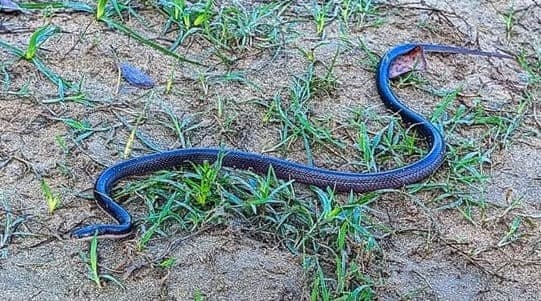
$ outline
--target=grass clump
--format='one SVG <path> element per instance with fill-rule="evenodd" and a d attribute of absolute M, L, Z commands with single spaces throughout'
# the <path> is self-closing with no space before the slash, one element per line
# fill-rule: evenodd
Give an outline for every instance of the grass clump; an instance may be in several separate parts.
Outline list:
<path fill-rule="evenodd" d="M 191 171 L 178 172 L 163 171 L 147 179 L 130 183 L 118 193 L 119 196 L 132 195 L 136 190 L 148 206 L 150 214 L 145 219 L 145 231 L 139 240 L 140 247 L 144 248 L 155 235 L 165 236 L 179 228 L 190 231 L 206 226 L 227 226 L 232 218 L 241 224 L 259 229 L 265 229 L 261 235 L 277 238 L 292 252 L 303 256 L 306 270 L 317 277 L 317 285 L 312 288 L 312 295 L 325 299 L 330 296 L 348 298 L 355 296 L 364 296 L 366 300 L 373 295 L 372 282 L 364 276 L 361 268 L 355 263 L 355 259 L 363 253 L 377 252 L 379 248 L 373 235 L 371 221 L 365 214 L 365 207 L 377 199 L 377 194 L 372 193 L 361 196 L 350 195 L 343 205 L 332 191 L 314 188 L 312 194 L 302 197 L 297 196 L 291 182 L 284 182 L 276 178 L 272 170 L 264 177 L 257 176 L 247 172 L 232 173 L 223 169 L 217 164 L 204 164 Z M 335 275 L 328 271 L 338 271 Z"/>
<path fill-rule="evenodd" d="M 289 103 L 285 102 L 280 94 L 275 95 L 269 108 L 268 116 L 272 116 L 272 120 L 280 123 L 280 142 L 270 150 L 274 150 L 283 147 L 287 149 L 294 143 L 300 140 L 304 148 L 309 165 L 313 165 L 312 146 L 316 144 L 323 146 L 328 145 L 339 148 L 343 148 L 344 144 L 332 136 L 330 129 L 325 127 L 322 120 L 315 120 L 310 115 L 310 101 L 313 100 L 314 95 L 331 93 L 336 82 L 332 76 L 320 77 L 315 74 L 315 66 L 311 63 L 304 74 L 293 77 L 291 85 L 288 89 L 289 99 Z"/>

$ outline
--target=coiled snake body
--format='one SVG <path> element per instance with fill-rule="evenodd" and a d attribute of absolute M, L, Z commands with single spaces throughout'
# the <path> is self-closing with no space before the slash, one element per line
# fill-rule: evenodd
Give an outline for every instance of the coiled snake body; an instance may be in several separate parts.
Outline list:
<path fill-rule="evenodd" d="M 501 54 L 441 45 L 423 44 L 403 44 L 390 49 L 381 59 L 377 68 L 376 81 L 378 92 L 384 103 L 391 111 L 398 113 L 405 122 L 414 126 L 426 139 L 430 149 L 424 157 L 417 161 L 402 167 L 382 172 L 366 173 L 343 172 L 308 166 L 286 160 L 264 155 L 233 150 L 225 150 L 217 148 L 199 148 L 179 149 L 142 156 L 121 162 L 106 169 L 98 178 L 95 184 L 94 195 L 97 204 L 116 220 L 119 224 L 98 224 L 86 226 L 72 231 L 71 236 L 77 239 L 89 239 L 95 234 L 100 237 L 118 238 L 130 235 L 132 228 L 132 220 L 130 214 L 111 197 L 111 192 L 115 183 L 127 177 L 145 174 L 161 170 L 215 161 L 221 156 L 222 166 L 240 169 L 249 169 L 260 174 L 266 174 L 271 166 L 278 178 L 321 187 L 330 187 L 338 191 L 347 191 L 364 192 L 390 188 L 396 188 L 422 180 L 434 172 L 442 164 L 445 154 L 445 145 L 443 137 L 439 130 L 425 118 L 402 103 L 391 89 L 389 74 L 392 62 L 420 46 L 424 52 L 442 52 L 504 57 L 509 57 Z"/>

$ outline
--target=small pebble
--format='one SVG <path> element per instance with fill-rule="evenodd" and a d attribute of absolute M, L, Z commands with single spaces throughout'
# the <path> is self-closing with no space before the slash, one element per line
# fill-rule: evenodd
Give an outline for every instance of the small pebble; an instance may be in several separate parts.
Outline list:
<path fill-rule="evenodd" d="M 120 68 L 122 76 L 130 85 L 140 88 L 147 89 L 154 88 L 155 84 L 154 80 L 140 69 L 128 63 L 124 62 L 120 64 Z"/>

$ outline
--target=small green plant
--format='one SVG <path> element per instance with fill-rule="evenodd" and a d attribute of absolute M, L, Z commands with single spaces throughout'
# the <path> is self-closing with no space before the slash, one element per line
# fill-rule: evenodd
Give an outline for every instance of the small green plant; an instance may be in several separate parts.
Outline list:
<path fill-rule="evenodd" d="M 138 241 L 137 246 L 137 250 L 143 250 L 146 246 L 149 241 L 160 228 L 164 222 L 171 218 L 177 220 L 179 219 L 175 213 L 172 210 L 173 202 L 180 196 L 175 193 L 168 198 L 166 202 L 161 208 L 157 215 L 152 212 L 148 219 L 151 225 Z"/>
<path fill-rule="evenodd" d="M 42 44 L 55 33 L 59 32 L 59 28 L 51 25 L 47 25 L 40 27 L 32 34 L 26 50 L 22 51 L 19 47 L 14 46 L 7 42 L 0 39 L 0 46 L 16 57 L 24 59 L 30 62 L 44 75 L 53 83 L 58 86 L 58 92 L 61 98 L 64 98 L 65 94 L 67 88 L 71 88 L 80 93 L 79 89 L 71 83 L 65 80 L 46 66 L 43 62 L 37 55 L 37 51 L 40 45 Z"/>
<path fill-rule="evenodd" d="M 30 61 L 34 58 L 39 47 L 49 38 L 56 33 L 60 31 L 59 27 L 50 25 L 45 25 L 38 28 L 31 36 L 26 50 L 23 55 L 23 58 Z"/>
<path fill-rule="evenodd" d="M 370 137 L 368 131 L 366 123 L 362 122 L 359 125 L 357 141 L 357 146 L 367 167 L 368 171 L 378 171 L 375 160 L 376 150 L 381 140 L 384 133 L 383 131 L 378 132 L 373 138 Z"/>
<path fill-rule="evenodd" d="M 371 0 L 345 0 L 341 1 L 340 10 L 340 16 L 342 23 L 347 27 L 349 27 L 350 22 L 355 22 L 358 27 L 377 26 L 383 23 L 383 20 L 380 18 L 378 9 L 376 3 Z"/>
<path fill-rule="evenodd" d="M 65 139 L 64 136 L 58 134 L 54 137 L 56 145 L 62 150 L 63 154 L 67 155 L 68 154 L 70 149 L 69 148 Z"/>
<path fill-rule="evenodd" d="M 187 13 L 183 15 L 183 20 L 186 27 L 188 30 L 192 26 L 198 27 L 200 26 L 204 27 L 208 27 L 208 23 L 215 14 L 212 8 L 214 0 L 208 0 L 203 4 L 198 6 L 194 6 L 190 7 L 190 9 Z"/>
<path fill-rule="evenodd" d="M 206 207 L 212 199 L 211 197 L 216 191 L 216 183 L 219 171 L 221 167 L 221 162 L 217 160 L 215 164 L 211 164 L 206 162 L 201 165 L 195 165 L 194 168 L 195 172 L 186 178 L 186 183 L 190 188 L 193 192 L 196 204 L 201 207 Z"/>
<path fill-rule="evenodd" d="M 522 69 L 526 71 L 528 75 L 527 81 L 528 85 L 539 88 L 539 84 L 541 83 L 541 47 L 538 47 L 533 54 L 529 55 L 524 50 L 518 55 L 517 59 Z M 530 89 L 528 89 L 527 93 L 531 93 Z"/>
<path fill-rule="evenodd" d="M 159 1 L 165 12 L 169 15 L 169 19 L 181 27 L 181 30 L 187 32 L 194 28 L 198 28 L 199 27 L 204 28 L 208 26 L 208 23 L 214 15 L 213 6 L 213 0 L 200 1 L 193 3 L 188 3 L 184 0 L 173 0 L 169 1 Z"/>
<path fill-rule="evenodd" d="M 311 1 L 311 9 L 312 13 L 316 26 L 316 33 L 320 36 L 323 32 L 325 27 L 330 21 L 334 17 L 330 14 L 332 13 L 331 9 L 333 8 L 333 1 L 325 1 L 321 4 L 318 3 L 318 1 Z"/>
<path fill-rule="evenodd" d="M 98 240 L 97 235 L 94 235 L 89 243 L 89 251 L 88 255 L 81 252 L 80 255 L 83 261 L 87 264 L 88 270 L 88 278 L 95 283 L 98 288 L 103 288 L 102 280 L 108 280 L 114 283 L 123 289 L 124 287 L 121 282 L 111 275 L 107 274 L 100 273 L 99 269 L 98 248 Z"/>
<path fill-rule="evenodd" d="M 97 131 L 98 129 L 93 128 L 89 121 L 83 120 L 78 120 L 71 118 L 63 118 L 61 119 L 64 123 L 64 124 L 70 128 L 76 136 L 75 139 L 76 142 L 79 142 L 87 138 Z"/>
<path fill-rule="evenodd" d="M 194 293 L 194 301 L 203 301 L 205 300 L 204 296 L 201 292 L 200 290 L 196 290 Z"/>
<path fill-rule="evenodd" d="M 138 128 L 142 123 L 143 125 L 145 117 L 147 109 L 148 103 L 149 102 L 146 102 L 144 107 L 138 115 L 134 126 L 131 128 L 130 133 L 124 147 L 123 156 L 125 159 L 129 158 L 131 153 L 132 153 L 134 143 L 137 135 Z"/>
<path fill-rule="evenodd" d="M 53 214 L 53 213 L 58 207 L 61 201 L 60 195 L 57 193 L 53 193 L 51 189 L 45 180 L 46 179 L 42 179 L 40 183 L 41 189 L 46 201 L 48 209 L 49 214 Z"/>
<path fill-rule="evenodd" d="M 170 258 L 166 258 L 159 263 L 159 266 L 165 269 L 169 269 L 170 268 L 176 263 L 176 259 L 171 257 Z"/>
<path fill-rule="evenodd" d="M 497 247 L 502 247 L 515 241 L 519 239 L 521 235 L 517 233 L 522 223 L 522 219 L 519 215 L 513 219 L 513 220 L 509 226 L 507 231 L 502 239 L 498 242 Z"/>
<path fill-rule="evenodd" d="M 181 147 L 185 148 L 190 146 L 190 142 L 188 137 L 188 133 L 199 127 L 199 124 L 193 124 L 192 119 L 190 118 L 179 118 L 173 111 L 170 107 L 164 107 L 163 110 L 169 119 L 165 121 L 158 121 L 167 128 L 171 129 L 176 136 Z"/>
<path fill-rule="evenodd" d="M 342 149 L 345 145 L 331 136 L 331 131 L 310 117 L 309 104 L 315 94 L 326 94 L 332 91 L 326 89 L 333 86 L 333 78 L 328 76 L 324 77 L 316 76 L 314 64 L 310 64 L 305 73 L 292 79 L 292 83 L 289 89 L 289 104 L 285 103 L 280 94 L 276 94 L 270 107 L 269 116 L 274 116 L 274 120 L 281 123 L 280 142 L 271 149 L 273 150 L 283 146 L 288 146 L 300 139 L 304 147 L 309 165 L 313 165 L 312 146 L 314 144 L 326 145 L 328 142 L 335 147 Z"/>
<path fill-rule="evenodd" d="M 511 39 L 511 36 L 515 20 L 515 10 L 511 7 L 503 14 L 504 24 L 505 22 L 506 37 L 508 41 Z"/>
<path fill-rule="evenodd" d="M 282 31 L 280 22 L 282 5 L 279 1 L 247 8 L 240 4 L 224 7 L 218 11 L 209 26 L 204 29 L 204 36 L 210 41 L 218 46 L 222 49 L 230 52 L 247 50 L 252 47 L 263 48 L 277 48 L 280 44 Z M 215 53 L 225 59 L 224 54 L 220 52 Z"/>

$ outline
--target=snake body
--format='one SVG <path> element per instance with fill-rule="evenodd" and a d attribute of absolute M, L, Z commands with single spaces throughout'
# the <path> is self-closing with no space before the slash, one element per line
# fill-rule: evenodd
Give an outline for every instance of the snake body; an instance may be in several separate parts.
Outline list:
<path fill-rule="evenodd" d="M 422 180 L 439 168 L 445 158 L 445 145 L 443 137 L 439 130 L 425 118 L 403 104 L 391 89 L 389 74 L 391 63 L 397 58 L 410 52 L 416 47 L 421 47 L 426 52 L 443 52 L 502 57 L 509 57 L 502 54 L 441 45 L 425 44 L 403 44 L 390 49 L 381 59 L 377 68 L 376 81 L 378 92 L 384 104 L 392 111 L 399 114 L 404 122 L 410 124 L 425 137 L 430 148 L 426 155 L 417 161 L 399 168 L 381 172 L 367 173 L 342 172 L 309 166 L 261 154 L 215 148 L 198 148 L 178 149 L 146 155 L 121 162 L 104 170 L 95 183 L 94 196 L 98 205 L 116 220 L 119 224 L 98 224 L 86 226 L 72 231 L 72 237 L 78 239 L 88 239 L 95 235 L 101 237 L 118 238 L 130 235 L 132 228 L 132 219 L 129 213 L 112 198 L 111 194 L 114 184 L 124 178 L 177 167 L 184 167 L 205 162 L 214 162 L 220 158 L 222 166 L 240 169 L 249 169 L 260 174 L 266 174 L 271 167 L 278 178 L 321 187 L 330 187 L 337 191 L 346 191 L 365 192 L 383 189 L 396 188 Z"/>

